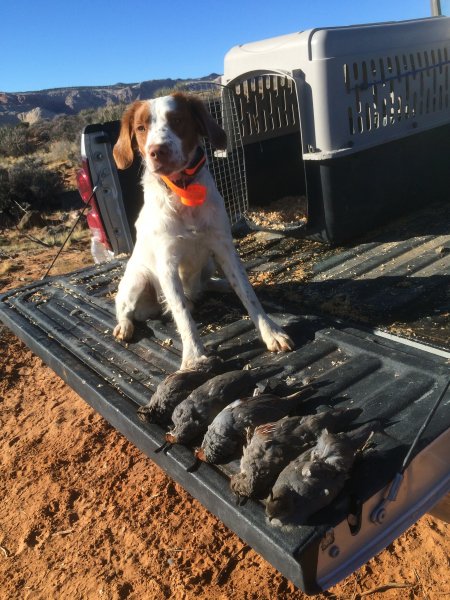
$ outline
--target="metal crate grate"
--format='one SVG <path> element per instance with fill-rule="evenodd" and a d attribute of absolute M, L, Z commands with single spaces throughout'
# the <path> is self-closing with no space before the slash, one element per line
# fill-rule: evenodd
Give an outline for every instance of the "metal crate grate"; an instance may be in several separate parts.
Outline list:
<path fill-rule="evenodd" d="M 226 150 L 215 150 L 206 138 L 204 144 L 207 157 L 208 167 L 214 177 L 218 190 L 223 196 L 231 224 L 237 223 L 248 208 L 247 189 L 244 153 L 236 103 L 235 95 L 232 89 L 215 82 L 205 81 L 201 82 L 192 82 L 185 85 L 181 89 L 198 96 L 202 99 L 212 116 L 226 132 L 228 141 Z"/>
<path fill-rule="evenodd" d="M 379 58 L 368 59 L 344 64 L 343 79 L 346 92 L 354 98 L 348 108 L 349 135 L 363 134 L 384 127 L 394 127 L 403 121 L 443 111 L 449 109 L 449 95 L 450 91 L 449 76 L 450 64 L 448 46 L 441 46 L 434 49 L 417 51 Z"/>
<path fill-rule="evenodd" d="M 270 74 L 266 73 L 256 75 L 233 83 L 238 103 L 238 113 L 244 144 L 262 140 L 270 137 L 300 130 L 297 91 L 294 79 L 286 75 Z"/>

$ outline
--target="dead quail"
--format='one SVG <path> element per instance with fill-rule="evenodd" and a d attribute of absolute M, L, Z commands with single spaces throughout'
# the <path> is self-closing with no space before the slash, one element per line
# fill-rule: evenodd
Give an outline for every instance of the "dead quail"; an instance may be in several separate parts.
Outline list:
<path fill-rule="evenodd" d="M 299 401 L 312 388 L 306 387 L 293 394 L 283 397 L 268 393 L 236 400 L 224 408 L 215 418 L 209 426 L 200 448 L 196 450 L 196 456 L 201 460 L 215 464 L 223 462 L 234 454 L 245 442 L 245 435 L 253 432 L 254 428 L 270 421 L 277 420 L 295 411 L 299 411 L 301 405 Z"/>
<path fill-rule="evenodd" d="M 236 397 L 249 394 L 254 388 L 257 378 L 261 377 L 261 373 L 257 375 L 248 370 L 235 370 L 214 377 L 196 389 L 173 410 L 172 420 L 174 425 L 173 430 L 166 434 L 166 441 L 170 443 L 179 443 L 184 444 L 189 442 L 205 432 L 208 426 L 217 414 Z"/>
<path fill-rule="evenodd" d="M 212 357 L 205 364 L 203 368 L 194 370 L 181 370 L 171 374 L 164 379 L 157 387 L 149 403 L 145 406 L 138 409 L 138 416 L 142 421 L 153 422 L 166 425 L 170 422 L 173 411 L 177 405 L 181 402 L 195 389 L 210 379 L 223 368 L 222 362 L 216 357 Z"/>
<path fill-rule="evenodd" d="M 297 416 L 284 418 L 276 422 L 257 427 L 248 445 L 244 448 L 240 466 L 240 472 L 232 476 L 230 482 L 231 488 L 238 497 L 254 497 L 261 498 L 266 497 L 280 472 L 296 457 L 314 445 L 322 430 L 326 428 L 330 431 L 339 431 L 348 426 L 360 413 L 360 409 L 345 409 L 337 408 L 315 414 L 302 417 Z"/>
<path fill-rule="evenodd" d="M 357 450 L 365 443 L 373 430 L 373 426 L 369 424 L 361 427 L 350 433 L 342 433 L 332 434 L 324 428 L 315 446 L 303 453 L 285 467 L 278 477 L 269 497 L 266 502 L 266 514 L 270 520 L 275 518 L 282 521 L 290 520 L 298 524 L 304 524 L 311 515 L 331 503 L 343 488 L 353 466 Z"/>

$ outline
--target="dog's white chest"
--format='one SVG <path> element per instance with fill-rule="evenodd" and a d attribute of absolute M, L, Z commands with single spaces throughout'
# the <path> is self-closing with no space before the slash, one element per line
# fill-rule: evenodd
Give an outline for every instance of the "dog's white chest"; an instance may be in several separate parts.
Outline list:
<path fill-rule="evenodd" d="M 177 234 L 178 239 L 195 240 L 200 241 L 209 235 L 210 229 L 210 224 L 203 218 L 203 215 L 198 215 L 199 211 L 195 210 L 197 214 L 192 214 L 195 212 L 191 209 L 179 212 L 178 227 L 179 231 Z"/>

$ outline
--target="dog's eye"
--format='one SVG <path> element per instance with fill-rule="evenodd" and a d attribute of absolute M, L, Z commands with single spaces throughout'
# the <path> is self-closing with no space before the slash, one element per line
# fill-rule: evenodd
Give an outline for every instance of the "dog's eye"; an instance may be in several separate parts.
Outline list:
<path fill-rule="evenodd" d="M 137 127 L 137 131 L 144 132 L 145 132 L 146 129 L 144 125 L 140 125 L 138 126 Z"/>
<path fill-rule="evenodd" d="M 178 117 L 174 117 L 172 120 L 173 124 L 177 125 L 181 124 L 182 120 L 182 119 Z"/>

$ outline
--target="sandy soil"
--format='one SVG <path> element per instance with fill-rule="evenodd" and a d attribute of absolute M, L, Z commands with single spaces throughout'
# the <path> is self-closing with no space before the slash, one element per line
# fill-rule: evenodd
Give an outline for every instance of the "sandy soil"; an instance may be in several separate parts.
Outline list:
<path fill-rule="evenodd" d="M 94 599 L 257 600 L 298 600 L 306 597 L 176 484 L 92 410 L 45 365 L 0 324 L 0 396 L 1 402 L 0 425 L 0 598 L 7 600 Z M 378 556 L 320 598 L 359 599 L 440 599 L 450 596 L 449 541 L 450 526 L 426 515 Z M 38 250 L 7 259 L 13 262 L 0 276 L 0 289 L 8 289 L 39 277 L 55 250 Z M 90 263 L 86 242 L 73 245 L 58 262 L 57 271 Z"/>

